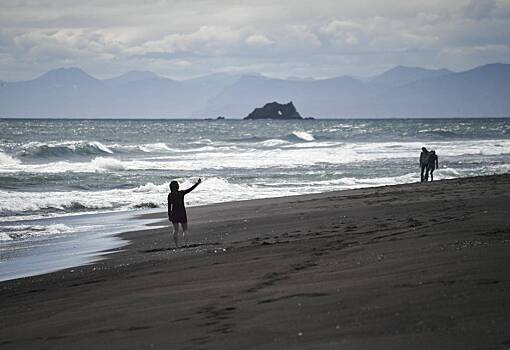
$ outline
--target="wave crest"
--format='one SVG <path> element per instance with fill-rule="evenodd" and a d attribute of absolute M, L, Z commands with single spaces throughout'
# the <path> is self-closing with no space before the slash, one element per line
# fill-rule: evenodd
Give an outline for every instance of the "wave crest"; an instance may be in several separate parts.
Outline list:
<path fill-rule="evenodd" d="M 165 143 L 155 143 L 153 144 L 147 144 L 139 146 L 139 149 L 144 152 L 148 153 L 162 151 L 172 151 L 172 149 L 168 147 Z"/>
<path fill-rule="evenodd" d="M 76 156 L 89 156 L 105 154 L 113 154 L 114 152 L 106 146 L 99 142 L 95 141 L 88 142 L 84 141 L 53 143 L 41 143 L 37 142 L 28 144 L 19 156 L 31 158 L 62 158 Z"/>
<path fill-rule="evenodd" d="M 12 165 L 20 163 L 18 162 L 20 161 L 2 152 L 0 152 L 0 165 Z"/>
<path fill-rule="evenodd" d="M 176 151 L 164 143 L 160 142 L 159 143 L 137 144 L 111 144 L 107 146 L 109 149 L 114 150 L 119 153 L 130 153 L 134 152 L 153 153 L 166 153 L 170 151 Z"/>
<path fill-rule="evenodd" d="M 275 147 L 284 145 L 289 144 L 289 142 L 284 140 L 278 139 L 267 139 L 269 140 L 261 141 L 259 144 L 264 147 Z"/>
<path fill-rule="evenodd" d="M 315 140 L 315 137 L 311 134 L 307 132 L 303 131 L 293 131 L 290 136 L 290 138 L 298 139 L 304 141 L 310 142 Z"/>
<path fill-rule="evenodd" d="M 436 136 L 442 138 L 456 138 L 460 136 L 451 131 L 442 129 L 426 129 L 424 130 L 419 130 L 418 133 L 421 134 L 432 136 Z"/>
<path fill-rule="evenodd" d="M 97 157 L 91 161 L 91 165 L 96 169 L 100 171 L 102 170 L 117 171 L 121 171 L 126 169 L 126 167 L 123 163 L 123 162 L 115 158 Z"/>

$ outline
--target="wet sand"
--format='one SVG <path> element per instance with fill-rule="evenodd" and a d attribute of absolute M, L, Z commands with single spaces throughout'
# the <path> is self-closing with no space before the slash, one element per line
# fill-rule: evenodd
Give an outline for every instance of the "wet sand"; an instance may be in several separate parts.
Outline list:
<path fill-rule="evenodd" d="M 510 174 L 354 190 L 311 195 L 220 204 L 188 209 L 191 233 L 187 247 L 174 250 L 169 228 L 154 227 L 124 234 L 132 243 L 99 262 L 54 273 L 0 283 L 0 345 L 1 349 L 141 349 L 282 349 L 510 349 Z M 164 212 L 151 216 L 166 219 Z"/>

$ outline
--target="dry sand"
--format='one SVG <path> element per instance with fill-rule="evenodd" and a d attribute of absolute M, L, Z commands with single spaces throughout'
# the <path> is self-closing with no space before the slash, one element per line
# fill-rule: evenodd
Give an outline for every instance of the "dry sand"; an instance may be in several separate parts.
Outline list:
<path fill-rule="evenodd" d="M 188 209 L 192 232 L 189 247 L 173 250 L 169 228 L 156 228 L 124 234 L 132 243 L 99 263 L 34 277 L 0 283 L 1 349 L 237 349 L 509 349 L 510 343 L 510 175 L 502 175 L 383 187 L 303 196 L 220 204 Z"/>

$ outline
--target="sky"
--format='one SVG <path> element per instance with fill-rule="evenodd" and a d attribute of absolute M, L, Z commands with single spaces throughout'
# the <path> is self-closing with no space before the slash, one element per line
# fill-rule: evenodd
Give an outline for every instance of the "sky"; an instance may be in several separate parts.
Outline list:
<path fill-rule="evenodd" d="M 79 67 L 95 77 L 106 78 L 122 74 L 131 70 L 148 70 L 173 79 L 185 79 L 218 72 L 257 73 L 279 78 L 296 77 L 370 76 L 399 65 L 449 69 L 459 71 L 494 62 L 510 63 L 510 0 L 395 0 L 391 1 L 371 0 L 255 0 L 120 0 L 110 1 L 88 0 L 1 0 L 0 5 L 0 79 L 9 81 L 31 79 L 51 69 L 62 67 Z"/>

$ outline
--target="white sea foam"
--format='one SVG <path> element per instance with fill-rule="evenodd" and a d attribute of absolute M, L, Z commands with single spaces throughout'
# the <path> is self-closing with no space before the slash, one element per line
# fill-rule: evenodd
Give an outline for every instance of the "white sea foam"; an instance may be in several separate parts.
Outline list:
<path fill-rule="evenodd" d="M 421 149 L 422 144 L 418 142 L 392 142 L 350 143 L 309 141 L 305 143 L 295 144 L 283 144 L 279 147 L 245 148 L 243 150 L 227 148 L 218 149 L 211 146 L 206 150 L 182 153 L 176 153 L 171 156 L 161 156 L 142 159 L 122 160 L 112 157 L 97 157 L 91 161 L 81 162 L 58 161 L 41 164 L 24 164 L 8 159 L 9 164 L 0 166 L 0 172 L 56 173 L 69 172 L 84 172 L 138 170 L 178 170 L 201 171 L 208 169 L 257 169 L 306 167 L 321 164 L 337 165 L 364 162 L 381 162 L 394 159 L 407 159 L 415 163 L 417 156 L 417 150 Z M 476 157 L 510 155 L 510 140 L 483 140 L 476 141 L 434 142 L 429 144 L 429 149 L 436 149 L 439 156 L 440 161 L 445 157 Z"/>
<path fill-rule="evenodd" d="M 422 133 L 439 132 L 443 132 L 448 133 L 446 132 L 451 132 L 450 130 L 438 128 L 433 128 L 435 129 L 426 129 L 418 130 L 418 133 Z"/>
<path fill-rule="evenodd" d="M 130 189 L 120 189 L 97 191 L 64 191 L 44 192 L 12 191 L 0 190 L 0 210 L 4 215 L 24 213 L 42 217 L 72 211 L 87 212 L 95 210 L 122 210 L 147 207 L 166 207 L 166 195 L 169 191 L 167 182 L 159 184 L 149 183 Z M 345 189 L 398 184 L 413 182 L 420 180 L 418 171 L 402 175 L 381 177 L 359 177 L 339 176 L 335 178 L 320 180 L 316 178 L 296 180 L 275 179 L 270 181 L 261 179 L 246 183 L 233 182 L 221 177 L 216 176 L 205 178 L 199 189 L 186 198 L 188 205 L 198 205 L 229 201 L 303 194 Z M 510 164 L 501 164 L 463 168 L 439 168 L 436 172 L 436 177 L 441 179 L 483 174 L 506 173 L 510 171 Z M 194 183 L 192 178 L 178 179 L 182 189 L 188 188 Z"/>
<path fill-rule="evenodd" d="M 115 153 L 109 148 L 103 144 L 97 141 L 65 141 L 63 142 L 33 142 L 23 145 L 21 155 L 42 158 L 50 156 L 65 156 L 69 154 L 85 155 L 106 153 L 109 154 Z"/>
<path fill-rule="evenodd" d="M 62 211 L 75 209 L 110 209 L 114 208 L 115 195 L 109 191 L 87 192 L 78 191 L 44 192 L 24 192 L 6 191 L 0 190 L 0 212 L 6 213 L 36 212 L 42 210 L 51 210 Z"/>
<path fill-rule="evenodd" d="M 8 241 L 29 239 L 42 237 L 55 236 L 59 236 L 68 234 L 76 231 L 76 228 L 71 227 L 61 223 L 57 224 L 42 225 L 38 224 L 34 225 L 28 225 L 24 224 L 16 225 L 4 225 L 0 226 L 0 241 Z M 81 226 L 80 230 L 86 229 L 86 227 Z"/>
<path fill-rule="evenodd" d="M 114 144 L 108 144 L 107 147 L 115 152 L 116 151 L 120 153 L 121 152 L 127 151 L 140 150 L 141 145 L 124 145 L 116 143 Z"/>
<path fill-rule="evenodd" d="M 167 183 L 159 185 L 156 185 L 150 182 L 148 184 L 142 185 L 138 187 L 133 190 L 135 192 L 150 192 L 163 193 L 168 192 L 169 188 Z"/>
<path fill-rule="evenodd" d="M 200 139 L 196 141 L 190 142 L 193 144 L 194 144 L 205 145 L 203 144 L 209 145 L 214 143 L 211 139 L 205 138 L 204 139 Z"/>
<path fill-rule="evenodd" d="M 91 166 L 96 170 L 104 170 L 117 171 L 126 170 L 125 166 L 123 162 L 117 159 L 113 158 L 97 157 L 91 161 Z"/>
<path fill-rule="evenodd" d="M 35 213 L 43 211 L 41 217 L 47 216 L 49 212 L 57 213 L 72 210 L 88 211 L 97 209 L 106 210 L 122 210 L 141 207 L 154 206 L 162 207 L 166 206 L 166 196 L 169 190 L 169 183 L 157 184 L 150 183 L 131 189 L 119 189 L 104 191 L 69 191 L 47 192 L 20 192 L 0 190 L 0 212 L 5 214 L 12 213 Z M 265 189 L 256 185 L 246 185 L 231 183 L 222 178 L 213 177 L 204 179 L 199 191 L 195 191 L 189 198 L 189 203 L 194 205 L 225 201 L 276 196 L 291 193 L 274 189 Z M 182 190 L 189 187 L 194 183 L 188 179 L 180 181 Z"/>
<path fill-rule="evenodd" d="M 291 144 L 289 142 L 284 140 L 278 139 L 271 139 L 263 141 L 262 141 L 256 144 L 265 147 L 274 147 L 279 146 Z"/>
<path fill-rule="evenodd" d="M 148 203 L 161 207 L 166 206 L 166 196 L 169 182 L 161 184 L 150 183 L 131 189 L 119 189 L 103 191 L 18 192 L 10 191 L 0 191 L 0 212 L 7 213 L 18 213 L 22 212 L 33 213 L 43 210 L 48 211 L 65 212 L 71 210 L 94 210 L 98 209 L 107 210 L 136 208 Z M 287 195 L 375 185 L 385 185 L 415 181 L 418 177 L 418 173 L 413 173 L 402 176 L 370 179 L 344 177 L 334 180 L 293 182 L 287 181 L 274 181 L 270 184 L 256 181 L 249 184 L 232 183 L 224 178 L 218 177 L 205 178 L 200 187 L 200 191 L 195 191 L 192 196 L 188 197 L 192 204 L 207 204 L 217 202 L 281 196 Z M 182 189 L 189 187 L 194 183 L 186 179 L 180 182 Z"/>
<path fill-rule="evenodd" d="M 137 145 L 128 145 L 114 144 L 108 145 L 109 148 L 119 152 L 119 153 L 128 152 L 133 152 L 140 151 L 144 153 L 191 153 L 207 151 L 217 151 L 217 152 L 229 150 L 241 150 L 237 145 L 228 144 L 224 142 L 218 142 L 213 145 L 197 147 L 177 148 L 173 148 L 164 143 L 141 144 Z"/>
<path fill-rule="evenodd" d="M 126 152 L 141 151 L 145 153 L 149 153 L 163 151 L 175 151 L 164 143 L 159 143 L 137 144 L 124 144 L 126 145 L 115 143 L 117 144 L 110 144 L 106 147 L 115 150 L 119 152 Z"/>
<path fill-rule="evenodd" d="M 306 141 L 314 141 L 315 139 L 315 137 L 311 134 L 307 132 L 303 131 L 293 131 L 292 134 L 298 138 L 303 140 Z"/>
<path fill-rule="evenodd" d="M 0 230 L 0 242 L 12 241 L 14 239 L 6 232 L 1 232 Z"/>
<path fill-rule="evenodd" d="M 95 141 L 93 142 L 89 142 L 89 145 L 91 145 L 96 147 L 100 150 L 106 153 L 108 153 L 113 154 L 114 152 L 106 146 L 99 142 Z"/>
<path fill-rule="evenodd" d="M 156 143 L 152 144 L 149 144 L 141 145 L 139 149 L 147 153 L 155 152 L 160 151 L 171 151 L 172 149 L 168 147 L 165 143 Z"/>
<path fill-rule="evenodd" d="M 365 177 L 361 178 L 349 177 L 341 177 L 334 179 L 307 182 L 289 181 L 271 184 L 273 185 L 271 186 L 277 188 L 282 186 L 300 188 L 298 187 L 308 188 L 306 193 L 315 192 L 320 192 L 338 190 L 360 188 L 377 186 L 401 184 L 418 181 L 420 176 L 419 172 L 412 172 L 406 174 L 392 177 L 390 176 L 386 177 L 372 178 Z"/>
<path fill-rule="evenodd" d="M 436 177 L 439 176 L 442 178 L 449 178 L 461 176 L 461 172 L 458 171 L 458 170 L 451 168 L 440 168 L 436 170 Z"/>
<path fill-rule="evenodd" d="M 16 164 L 20 163 L 18 162 L 20 161 L 2 152 L 0 152 L 0 167 L 5 166 L 7 166 Z"/>

